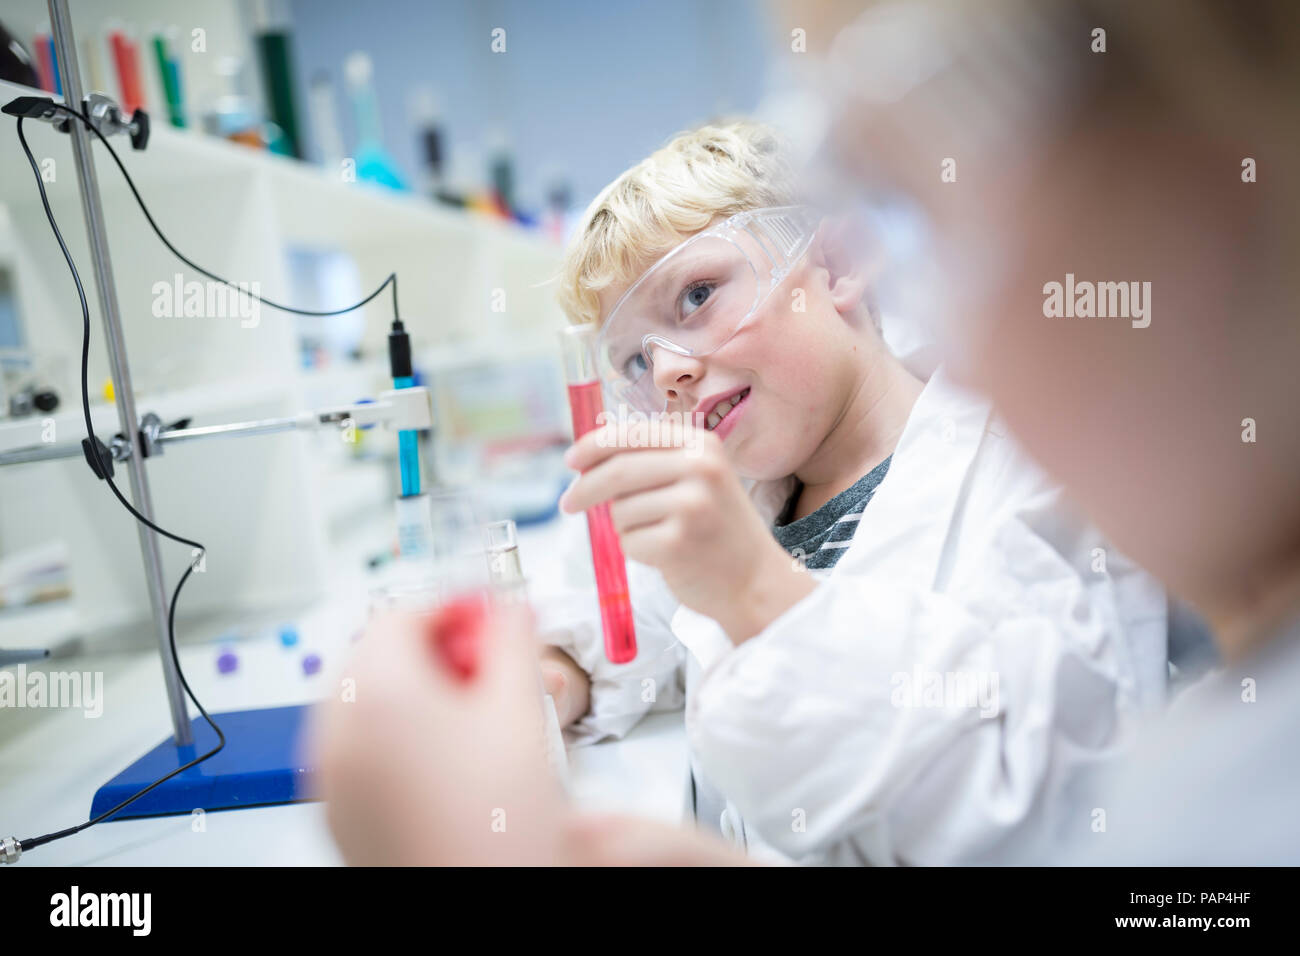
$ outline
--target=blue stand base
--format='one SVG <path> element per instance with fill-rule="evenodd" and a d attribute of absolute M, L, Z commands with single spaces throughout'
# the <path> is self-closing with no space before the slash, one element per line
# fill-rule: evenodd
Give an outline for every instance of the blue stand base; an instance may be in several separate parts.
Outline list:
<path fill-rule="evenodd" d="M 226 747 L 210 759 L 177 775 L 119 811 L 109 820 L 190 813 L 195 809 L 212 810 L 285 803 L 309 799 L 310 787 L 314 773 L 299 752 L 299 734 L 306 709 L 303 705 L 231 712 L 211 715 L 226 736 Z M 178 767 L 217 746 L 217 735 L 200 715 L 192 719 L 194 746 L 179 747 L 169 738 L 125 769 L 96 792 L 89 816 L 93 819 Z"/>

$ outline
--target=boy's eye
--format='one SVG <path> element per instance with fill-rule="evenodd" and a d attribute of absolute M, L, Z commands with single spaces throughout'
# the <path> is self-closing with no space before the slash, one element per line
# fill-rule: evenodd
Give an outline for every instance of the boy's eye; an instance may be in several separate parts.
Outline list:
<path fill-rule="evenodd" d="M 681 302 L 681 318 L 688 317 L 705 304 L 716 288 L 712 282 L 700 282 L 690 286 L 682 293 Z"/>
<path fill-rule="evenodd" d="M 636 382 L 650 370 L 643 353 L 638 352 L 631 355 L 623 364 L 621 370 L 625 379 L 632 382 Z"/>

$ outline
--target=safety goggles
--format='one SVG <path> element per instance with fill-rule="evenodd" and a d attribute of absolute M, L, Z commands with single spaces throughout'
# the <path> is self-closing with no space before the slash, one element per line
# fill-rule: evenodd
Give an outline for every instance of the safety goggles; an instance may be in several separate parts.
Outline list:
<path fill-rule="evenodd" d="M 683 356 L 700 357 L 716 351 L 743 329 L 807 252 L 821 217 L 810 207 L 788 206 L 744 211 L 688 239 L 659 259 L 622 295 L 606 319 L 596 340 L 597 370 L 610 399 L 644 412 L 665 411 L 668 396 L 654 383 L 654 353 L 660 348 Z"/>

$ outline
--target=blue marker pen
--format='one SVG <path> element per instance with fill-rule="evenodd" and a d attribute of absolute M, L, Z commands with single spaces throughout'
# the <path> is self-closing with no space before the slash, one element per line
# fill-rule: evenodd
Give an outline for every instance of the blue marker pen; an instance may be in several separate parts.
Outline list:
<path fill-rule="evenodd" d="M 414 387 L 414 381 L 409 337 L 400 319 L 395 318 L 388 338 L 389 344 L 390 369 L 395 389 Z M 418 448 L 418 433 L 414 430 L 400 430 L 399 435 L 399 459 L 403 497 L 419 495 L 421 488 Z"/>

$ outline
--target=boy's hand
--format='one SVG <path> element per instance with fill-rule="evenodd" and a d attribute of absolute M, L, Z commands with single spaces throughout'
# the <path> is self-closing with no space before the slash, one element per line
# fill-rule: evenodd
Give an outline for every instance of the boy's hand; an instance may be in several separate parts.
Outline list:
<path fill-rule="evenodd" d="M 567 727 L 587 713 L 590 705 L 590 677 L 571 657 L 558 647 L 545 646 L 540 653 L 539 663 L 544 689 L 554 700 L 558 721 L 562 728 Z"/>
<path fill-rule="evenodd" d="M 593 429 L 566 452 L 566 464 L 582 473 L 560 500 L 562 509 L 573 514 L 607 502 L 626 557 L 657 568 L 678 600 L 690 608 L 717 620 L 735 644 L 752 637 L 814 589 L 815 585 L 780 546 L 758 514 L 723 451 L 721 442 L 708 430 L 685 426 L 652 428 L 648 424 Z"/>

